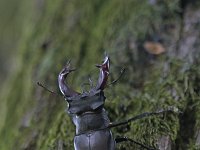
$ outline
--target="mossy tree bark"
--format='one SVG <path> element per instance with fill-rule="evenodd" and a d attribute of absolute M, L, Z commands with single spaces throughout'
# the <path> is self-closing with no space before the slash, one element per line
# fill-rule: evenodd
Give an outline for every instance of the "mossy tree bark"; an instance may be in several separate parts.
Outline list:
<path fill-rule="evenodd" d="M 38 13 L 31 17 L 35 20 L 28 22 L 19 47 L 17 58 L 19 66 L 12 75 L 1 93 L 1 100 L 2 117 L 0 127 L 0 149 L 6 150 L 13 149 L 60 149 L 73 149 L 73 145 L 74 127 L 65 111 L 67 105 L 63 98 L 58 96 L 53 95 L 45 91 L 36 85 L 37 81 L 40 81 L 50 88 L 58 92 L 57 81 L 57 75 L 68 59 L 72 59 L 72 64 L 79 69 L 70 77 L 68 81 L 77 90 L 81 91 L 80 84 L 87 81 L 90 74 L 95 82 L 98 72 L 93 66 L 102 60 L 104 51 L 107 51 L 110 56 L 112 61 L 110 79 L 115 78 L 119 72 L 121 67 L 126 66 L 126 72 L 122 79 L 114 86 L 105 90 L 107 99 L 106 104 L 106 108 L 112 121 L 118 120 L 122 120 L 147 111 L 155 111 L 173 106 L 178 108 L 184 113 L 178 114 L 166 114 L 162 116 L 152 117 L 140 120 L 122 127 L 114 128 L 113 132 L 115 136 L 121 135 L 127 136 L 147 145 L 151 145 L 163 150 L 172 149 L 199 149 L 199 144 L 200 130 L 199 125 L 200 115 L 199 103 L 200 75 L 199 61 L 200 35 L 199 31 L 200 11 L 200 5 L 198 1 L 184 1 L 172 0 L 168 1 L 152 0 L 146 0 L 142 2 L 135 0 L 129 0 L 125 1 L 117 0 L 96 0 L 74 1 L 58 0 L 53 2 L 42 0 L 38 0 L 34 7 L 34 11 Z M 118 149 L 138 149 L 138 146 L 128 143 L 118 145 Z M 153 47 L 145 46 L 148 41 Z"/>

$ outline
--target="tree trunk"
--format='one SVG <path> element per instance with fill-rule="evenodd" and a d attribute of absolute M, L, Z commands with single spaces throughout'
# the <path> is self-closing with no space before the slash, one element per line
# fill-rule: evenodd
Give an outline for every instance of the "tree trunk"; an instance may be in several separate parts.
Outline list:
<path fill-rule="evenodd" d="M 112 121 L 123 120 L 144 112 L 148 112 L 171 108 L 178 109 L 181 113 L 169 113 L 158 116 L 154 116 L 142 119 L 124 126 L 112 129 L 115 136 L 126 136 L 146 145 L 163 150 L 184 149 L 200 149 L 200 105 L 199 101 L 200 77 L 199 59 L 200 53 L 200 5 L 199 1 L 175 0 L 166 1 L 156 0 L 146 0 L 142 2 L 135 0 L 98 0 L 94 1 L 88 0 L 82 1 L 60 0 L 56 1 L 38 0 L 31 6 L 27 7 L 28 20 L 23 27 L 23 33 L 18 48 L 18 53 L 16 57 L 17 67 L 2 87 L 1 93 L 0 112 L 2 116 L 0 126 L 0 149 L 5 150 L 14 149 L 18 150 L 55 149 L 61 150 L 66 149 L 73 150 L 73 140 L 75 129 L 65 110 L 68 104 L 58 95 L 49 93 L 37 85 L 38 80 L 49 88 L 59 93 L 57 82 L 58 73 L 70 58 L 74 67 L 79 68 L 68 79 L 69 84 L 76 90 L 81 92 L 81 84 L 87 82 L 90 75 L 96 84 L 98 70 L 93 66 L 104 58 L 104 50 L 111 56 L 111 67 L 110 80 L 116 78 L 123 66 L 127 69 L 124 75 L 114 86 L 105 89 L 106 103 L 105 107 Z M 140 149 L 138 145 L 128 143 L 118 144 L 118 149 Z M 87 91 L 87 86 L 82 88 Z"/>

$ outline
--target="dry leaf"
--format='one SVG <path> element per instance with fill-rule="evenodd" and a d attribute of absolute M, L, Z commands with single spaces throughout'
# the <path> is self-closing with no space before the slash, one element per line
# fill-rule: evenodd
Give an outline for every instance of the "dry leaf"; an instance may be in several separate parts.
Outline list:
<path fill-rule="evenodd" d="M 161 54 L 165 52 L 165 48 L 164 47 L 161 43 L 156 42 L 152 42 L 148 41 L 144 43 L 144 46 L 145 50 L 151 54 L 153 54 L 157 55 Z"/>

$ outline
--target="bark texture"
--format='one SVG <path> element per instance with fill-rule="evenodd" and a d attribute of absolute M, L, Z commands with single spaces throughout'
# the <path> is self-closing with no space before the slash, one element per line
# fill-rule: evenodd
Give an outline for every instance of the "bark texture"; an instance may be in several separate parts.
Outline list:
<path fill-rule="evenodd" d="M 69 77 L 69 82 L 76 90 L 81 92 L 81 83 L 89 83 L 88 79 L 91 75 L 94 83 L 97 79 L 98 71 L 93 65 L 102 61 L 105 50 L 111 57 L 111 69 L 110 80 L 116 78 L 122 66 L 126 68 L 126 73 L 117 84 L 105 90 L 107 99 L 105 107 L 112 121 L 122 120 L 147 111 L 155 111 L 170 108 L 179 109 L 182 113 L 171 113 L 142 119 L 122 127 L 116 128 L 112 130 L 115 136 L 126 136 L 144 144 L 164 150 L 193 150 L 200 149 L 200 60 L 200 4 L 198 0 L 189 1 L 185 0 L 146 0 L 142 2 L 137 0 L 87 0 L 83 1 L 77 0 L 58 0 L 54 1 L 38 0 L 27 6 L 26 19 L 21 38 L 18 42 L 16 59 L 17 65 L 15 70 L 2 87 L 1 94 L 0 111 L 1 115 L 0 124 L 0 149 L 5 150 L 15 149 L 20 150 L 56 150 L 73 149 L 73 138 L 75 129 L 69 117 L 65 111 L 67 104 L 63 98 L 49 93 L 38 87 L 36 83 L 40 81 L 58 93 L 57 76 L 67 60 L 71 59 L 73 65 L 79 69 Z M 118 150 L 128 150 L 141 149 L 138 145 L 127 143 L 118 144 Z M 85 85 L 84 90 L 89 89 Z"/>

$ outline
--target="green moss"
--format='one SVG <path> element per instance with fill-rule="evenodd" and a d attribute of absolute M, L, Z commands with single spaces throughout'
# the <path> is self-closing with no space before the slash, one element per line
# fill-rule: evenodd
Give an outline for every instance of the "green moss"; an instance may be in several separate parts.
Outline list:
<path fill-rule="evenodd" d="M 90 73 L 96 77 L 98 70 L 94 68 L 93 64 L 100 62 L 103 56 L 103 52 L 106 51 L 110 54 L 112 62 L 111 77 L 116 77 L 122 64 L 127 67 L 127 72 L 117 85 L 110 88 L 106 89 L 106 108 L 112 121 L 118 120 L 122 120 L 147 111 L 156 111 L 160 109 L 165 109 L 171 106 L 179 108 L 183 112 L 191 113 L 186 111 L 190 107 L 194 108 L 195 121 L 194 125 L 197 129 L 199 125 L 199 97 L 198 92 L 199 86 L 196 81 L 199 81 L 199 70 L 196 65 L 190 65 L 183 62 L 169 58 L 161 57 L 153 59 L 153 63 L 146 53 L 139 48 L 141 43 L 149 35 L 154 34 L 161 30 L 162 23 L 168 23 L 178 18 L 176 11 L 180 10 L 177 5 L 178 1 L 160 2 L 156 5 L 151 5 L 147 0 L 143 3 L 136 1 L 122 1 L 118 0 L 102 1 L 99 0 L 95 1 L 88 0 L 83 2 L 79 1 L 70 1 L 60 0 L 55 2 L 45 1 L 40 10 L 39 17 L 32 22 L 27 23 L 19 48 L 18 58 L 19 66 L 4 96 L 4 104 L 0 107 L 6 107 L 3 112 L 4 123 L 0 125 L 1 129 L 0 138 L 0 149 L 58 149 L 61 147 L 68 149 L 73 149 L 73 145 L 74 127 L 69 117 L 64 111 L 67 105 L 61 97 L 57 97 L 45 92 L 41 88 L 36 85 L 37 81 L 41 81 L 50 88 L 58 92 L 57 81 L 57 75 L 68 59 L 72 59 L 73 65 L 79 68 L 68 80 L 75 88 L 80 91 L 80 86 Z M 143 119 L 123 127 L 113 129 L 114 135 L 125 135 L 148 145 L 152 145 L 156 146 L 157 139 L 162 135 L 169 135 L 172 140 L 175 144 L 179 144 L 183 143 L 179 129 L 182 128 L 180 120 L 181 116 L 174 114 L 164 114 L 163 116 L 151 117 Z M 126 41 L 130 41 L 137 46 L 132 49 L 126 45 L 130 44 Z M 167 72 L 163 69 L 166 64 L 169 68 Z M 191 136 L 191 140 L 187 144 L 191 145 L 194 142 Z"/>

